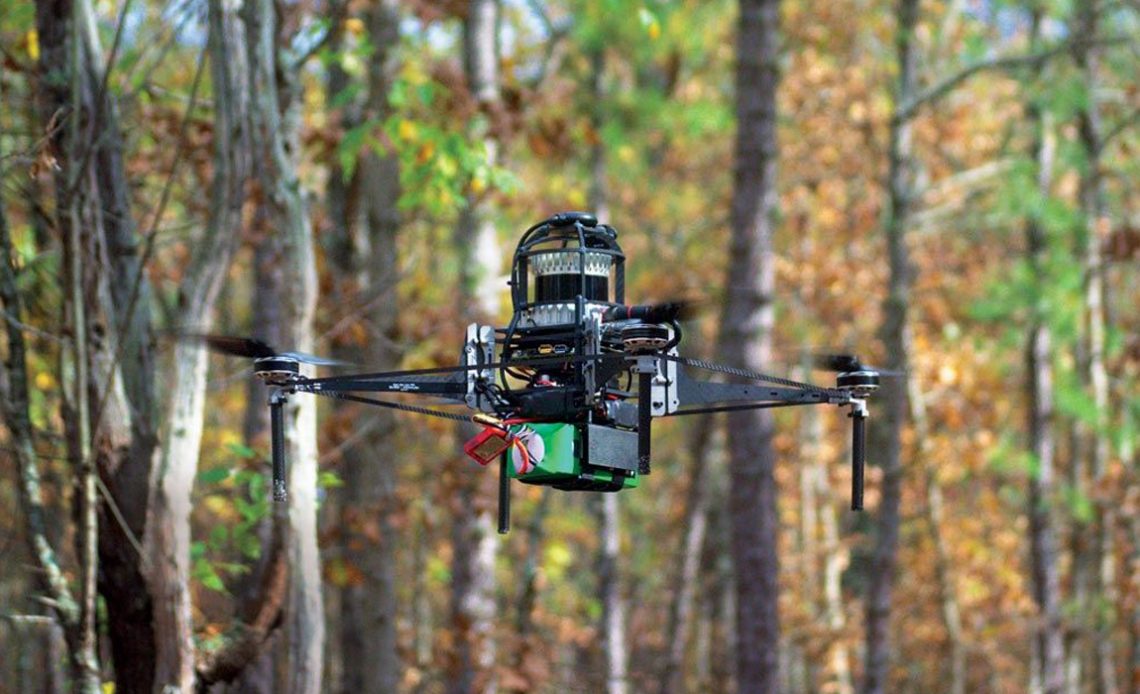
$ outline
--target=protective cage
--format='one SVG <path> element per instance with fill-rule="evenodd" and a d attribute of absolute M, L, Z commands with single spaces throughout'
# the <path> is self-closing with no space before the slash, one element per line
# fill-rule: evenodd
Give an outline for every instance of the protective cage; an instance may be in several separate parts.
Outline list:
<path fill-rule="evenodd" d="M 558 214 L 528 229 L 517 246 L 512 265 L 511 292 L 516 328 L 538 328 L 580 324 L 587 313 L 604 311 L 608 307 L 624 303 L 624 255 L 616 240 L 617 232 L 610 226 L 598 223 L 594 216 L 586 213 L 571 212 Z"/>

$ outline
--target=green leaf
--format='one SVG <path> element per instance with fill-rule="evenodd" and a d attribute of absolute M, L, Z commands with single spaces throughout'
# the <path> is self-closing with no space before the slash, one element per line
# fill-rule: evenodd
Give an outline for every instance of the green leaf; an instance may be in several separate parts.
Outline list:
<path fill-rule="evenodd" d="M 228 532 L 225 526 L 220 524 L 214 526 L 211 530 L 209 538 L 209 545 L 214 548 L 222 548 L 225 544 L 228 537 Z"/>
<path fill-rule="evenodd" d="M 317 483 L 319 488 L 329 488 L 344 487 L 344 482 L 334 471 L 323 471 L 319 473 Z"/>
<path fill-rule="evenodd" d="M 198 478 L 200 483 L 205 484 L 216 484 L 221 482 L 230 477 L 231 469 L 226 467 L 218 467 L 205 470 L 199 473 Z"/>

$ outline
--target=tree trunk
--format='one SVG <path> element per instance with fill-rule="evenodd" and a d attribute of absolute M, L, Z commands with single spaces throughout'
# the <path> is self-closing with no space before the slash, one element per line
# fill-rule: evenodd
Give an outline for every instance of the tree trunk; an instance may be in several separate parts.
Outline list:
<path fill-rule="evenodd" d="M 1039 672 L 1034 673 L 1043 694 L 1061 694 L 1064 687 L 1064 647 L 1061 617 L 1061 595 L 1056 534 L 1052 511 L 1054 488 L 1053 484 L 1055 463 L 1051 332 L 1040 295 L 1048 280 L 1043 265 L 1047 248 L 1045 235 L 1039 219 L 1032 215 L 1026 222 L 1027 252 L 1036 292 L 1026 346 L 1029 447 L 1034 459 L 1029 480 L 1030 560 L 1034 594 L 1040 621 L 1034 635 Z M 1047 118 L 1037 103 L 1030 103 L 1027 114 L 1034 130 L 1031 154 L 1036 164 L 1038 192 L 1044 199 L 1050 195 L 1052 180 L 1054 141 Z M 1038 42 L 1041 18 L 1038 12 L 1032 17 L 1031 44 Z"/>
<path fill-rule="evenodd" d="M 628 690 L 627 674 L 628 664 L 628 649 L 625 626 L 627 604 L 622 591 L 620 552 L 620 509 L 618 495 L 614 493 L 605 493 L 596 500 L 596 515 L 599 526 L 599 549 L 596 563 L 599 592 L 602 604 L 601 627 L 601 643 L 605 659 L 606 677 L 606 691 L 610 694 L 625 694 Z"/>
<path fill-rule="evenodd" d="M 912 373 L 907 373 L 908 400 L 915 431 L 915 439 L 919 442 L 926 494 L 925 519 L 930 530 L 934 552 L 934 569 L 938 589 L 942 620 L 948 643 L 948 666 L 947 691 L 951 694 L 966 694 L 966 676 L 967 672 L 966 653 L 962 630 L 961 615 L 951 557 L 942 529 L 944 512 L 942 490 L 938 477 L 938 468 L 929 460 L 933 453 L 932 436 L 926 411 L 925 401 L 918 382 Z"/>
<path fill-rule="evenodd" d="M 99 586 L 107 607 L 107 623 L 118 688 L 127 692 L 150 691 L 153 682 L 155 647 L 151 625 L 151 602 L 139 570 L 138 538 L 144 529 L 151 457 L 156 443 L 148 288 L 140 269 L 140 259 L 128 202 L 128 185 L 122 158 L 122 146 L 115 103 L 104 86 L 103 57 L 89 0 L 41 0 L 36 3 L 36 29 L 41 50 L 37 82 L 43 122 L 61 125 L 46 137 L 60 166 L 56 178 L 56 230 L 64 240 L 77 231 L 79 244 L 69 244 L 68 262 L 78 262 L 82 275 L 78 291 L 83 306 L 71 305 L 67 310 L 83 317 L 84 331 L 74 340 L 84 358 L 77 398 L 65 398 L 63 414 L 69 445 L 84 465 L 93 464 L 108 488 L 110 501 L 100 508 L 108 522 L 98 524 Z M 92 638 L 86 638 L 82 680 L 88 688 L 100 685 Z M 94 512 L 94 479 L 89 474 L 79 498 Z M 87 432 L 77 425 L 85 409 L 91 416 Z M 95 568 L 89 559 L 86 576 L 93 576 Z M 72 650 L 78 645 L 75 635 L 70 636 Z M 83 533 L 87 545 L 92 546 L 89 533 Z M 90 514 L 85 528 L 93 528 Z M 93 596 L 79 602 L 90 605 Z"/>
<path fill-rule="evenodd" d="M 896 46 L 899 74 L 895 96 L 895 111 L 890 130 L 888 186 L 889 202 L 885 223 L 889 261 L 889 285 L 882 330 L 888 368 L 905 373 L 908 361 L 908 315 L 911 272 L 905 236 L 913 193 L 912 166 L 912 136 L 910 119 L 898 118 L 899 107 L 912 101 L 916 86 L 916 51 L 913 43 L 918 11 L 918 0 L 899 0 L 897 7 Z M 891 650 L 890 627 L 891 600 L 897 557 L 901 487 L 901 436 L 907 410 L 905 382 L 900 379 L 887 379 L 882 390 L 882 426 L 875 429 L 877 444 L 872 450 L 881 451 L 880 460 L 883 471 L 872 576 L 866 601 L 866 642 L 863 693 L 880 694 L 887 691 Z"/>
<path fill-rule="evenodd" d="M 1078 119 L 1080 140 L 1086 158 L 1081 183 L 1081 206 L 1086 222 L 1084 245 L 1084 293 L 1086 362 L 1085 377 L 1096 410 L 1088 453 L 1096 516 L 1092 529 L 1092 557 L 1093 593 L 1099 603 L 1115 608 L 1117 600 L 1114 535 L 1116 519 L 1114 501 L 1105 496 L 1104 485 L 1108 471 L 1110 444 L 1108 425 L 1108 381 L 1105 363 L 1105 270 L 1101 247 L 1110 229 L 1106 208 L 1104 184 L 1101 169 L 1102 129 L 1097 90 L 1100 49 L 1094 42 L 1098 40 L 1102 9 L 1100 0 L 1078 3 L 1075 32 L 1082 40 L 1076 53 L 1076 60 L 1082 72 L 1086 98 Z M 1095 691 L 1099 694 L 1116 694 L 1115 650 L 1112 635 L 1111 610 L 1096 609 L 1096 614 L 1083 616 L 1093 620 L 1091 637 L 1094 647 Z"/>
<path fill-rule="evenodd" d="M 727 363 L 762 372 L 769 361 L 772 335 L 774 276 L 773 238 L 776 224 L 777 113 L 779 0 L 741 0 L 737 42 L 736 105 L 737 131 L 735 145 L 734 186 L 731 214 L 731 238 L 724 307 L 720 330 L 721 358 Z M 777 490 L 774 476 L 773 419 L 769 410 L 731 412 L 727 417 L 730 476 L 729 500 L 732 554 L 735 572 L 736 668 L 739 692 L 777 692 L 779 687 L 778 538 Z"/>
<path fill-rule="evenodd" d="M 667 633 L 669 637 L 665 667 L 660 677 L 660 694 L 674 694 L 685 691 L 685 679 L 684 662 L 687 643 L 694 619 L 694 607 L 701 553 L 706 537 L 710 496 L 708 488 L 709 450 L 711 439 L 712 422 L 710 417 L 702 416 L 692 429 L 688 451 L 690 458 L 689 489 L 686 496 L 684 519 L 682 523 L 685 533 L 681 552 L 677 555 L 672 593 L 673 599 L 670 611 Z"/>
<path fill-rule="evenodd" d="M 172 377 L 167 385 L 167 407 L 165 445 L 156 452 L 144 544 L 147 556 L 153 559 L 146 576 L 153 602 L 157 652 L 155 687 L 191 688 L 194 680 L 195 653 L 190 586 L 190 531 L 191 495 L 196 476 L 204 420 L 207 356 L 204 346 L 190 342 L 176 343 Z M 246 181 L 250 168 L 247 111 L 248 86 L 243 49 L 244 29 L 235 11 L 226 9 L 220 0 L 209 3 L 209 31 L 208 44 L 214 89 L 213 159 L 214 177 L 210 194 L 210 215 L 203 235 L 195 244 L 179 292 L 178 308 L 184 329 L 208 332 L 212 322 L 214 306 L 226 272 L 240 240 L 241 216 Z"/>
<path fill-rule="evenodd" d="M 252 137 L 259 162 L 259 182 L 270 203 L 270 223 L 281 243 L 285 294 L 281 297 L 286 343 L 293 350 L 312 351 L 312 324 L 318 291 L 311 225 L 297 173 L 301 100 L 300 67 L 289 49 L 293 37 L 284 35 L 277 18 L 289 9 L 275 6 L 274 0 L 246 0 L 247 45 L 250 52 Z M 288 561 L 290 582 L 285 621 L 289 658 L 288 690 L 296 693 L 319 692 L 323 665 L 324 621 L 316 527 L 317 466 L 315 397 L 292 397 L 285 411 L 286 455 L 289 465 L 288 495 L 289 505 Z"/>
<path fill-rule="evenodd" d="M 12 245 L 2 200 L 0 198 L 0 296 L 7 319 L 5 325 L 8 347 L 8 360 L 4 363 L 6 391 L 0 402 L 0 412 L 9 431 L 19 479 L 20 504 L 29 553 L 37 570 L 39 584 L 53 603 L 56 620 L 70 636 L 73 671 L 82 672 L 88 669 L 87 659 L 93 654 L 78 647 L 81 611 L 68 583 L 57 553 L 50 540 L 46 526 L 38 459 L 34 443 L 34 431 L 30 416 L 30 404 L 25 340 L 19 323 L 22 319 L 22 302 L 18 292 L 17 271 L 12 252 Z"/>
<path fill-rule="evenodd" d="M 455 634 L 454 663 L 447 674 L 446 691 L 453 694 L 495 691 L 496 685 L 492 669 L 495 661 L 493 622 L 496 609 L 494 563 L 498 547 L 489 505 L 483 501 L 480 487 L 487 478 L 465 467 L 456 469 L 458 510 L 452 526 L 452 576 L 451 621 Z M 501 259 L 495 234 L 483 203 L 470 196 L 461 212 L 456 232 L 459 250 L 462 313 L 466 322 L 480 315 L 488 318 L 498 314 L 500 289 L 487 284 L 501 273 Z M 478 104 L 483 118 L 492 116 L 499 103 L 498 32 L 499 0 L 472 0 L 464 24 L 464 66 L 468 89 Z M 488 151 L 490 165 L 494 165 L 496 145 L 488 130 L 488 123 L 478 121 L 473 137 L 481 138 Z M 458 434 L 462 437 L 473 434 L 472 426 L 460 426 Z"/>
<path fill-rule="evenodd" d="M 388 410 L 371 412 L 369 430 L 359 443 L 344 448 L 341 469 L 345 481 L 343 515 L 345 558 L 360 570 L 361 580 L 344 588 L 341 607 L 341 649 L 342 689 L 346 691 L 396 691 L 401 680 L 396 625 L 398 603 L 395 572 L 395 552 L 401 541 L 390 519 L 395 500 L 396 464 L 390 441 L 396 423 Z M 362 153 L 352 186 L 363 194 L 344 191 L 334 223 L 338 228 L 338 248 L 333 258 L 346 282 L 344 305 L 360 307 L 366 344 L 339 347 L 338 357 L 380 370 L 395 368 L 399 359 L 393 344 L 397 304 L 394 300 L 398 275 L 396 236 L 400 221 L 397 206 L 399 191 L 398 159 L 369 150 Z M 399 16 L 397 3 L 390 0 L 369 7 L 366 23 L 374 50 L 369 59 L 368 96 L 364 114 L 367 119 L 383 119 L 389 115 L 388 94 L 394 76 Z M 330 190 L 343 186 L 343 172 L 337 167 L 330 172 Z"/>
<path fill-rule="evenodd" d="M 623 592 L 620 552 L 620 503 L 617 494 L 603 494 L 593 506 L 599 534 L 599 545 L 596 559 L 598 590 L 602 605 L 600 640 L 606 671 L 606 691 L 610 694 L 625 694 L 628 690 L 628 674 L 629 648 L 626 637 L 626 622 L 627 604 Z M 599 137 L 590 148 L 589 207 L 600 221 L 609 219 L 606 178 L 606 157 L 605 144 Z M 602 132 L 604 117 L 600 109 L 605 98 L 604 85 L 605 58 L 603 51 L 593 51 L 591 55 L 590 89 L 592 96 L 590 116 L 591 125 L 595 132 Z"/>

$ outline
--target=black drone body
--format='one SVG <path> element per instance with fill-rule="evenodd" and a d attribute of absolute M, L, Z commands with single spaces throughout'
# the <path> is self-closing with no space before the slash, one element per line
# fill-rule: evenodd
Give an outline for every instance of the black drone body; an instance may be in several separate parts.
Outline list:
<path fill-rule="evenodd" d="M 330 364 L 335 362 L 297 353 L 277 353 L 261 341 L 200 335 L 214 350 L 254 359 L 254 371 L 270 388 L 274 498 L 285 499 L 283 407 L 289 394 L 308 393 L 480 424 L 484 429 L 464 447 L 470 456 L 484 465 L 498 459 L 500 470 L 500 533 L 509 526 L 509 480 L 570 490 L 611 492 L 634 486 L 651 470 L 650 426 L 653 418 L 737 410 L 820 404 L 847 406 L 853 422 L 852 455 L 852 509 L 862 509 L 866 398 L 878 388 L 879 372 L 850 356 L 827 356 L 818 367 L 838 372 L 836 387 L 823 387 L 683 357 L 678 352 L 687 304 L 628 305 L 625 301 L 625 260 L 614 229 L 587 213 L 564 212 L 551 217 L 525 231 L 514 254 L 510 283 L 513 315 L 506 328 L 469 324 L 459 366 L 310 378 L 301 373 L 300 363 Z M 394 393 L 433 397 L 438 406 L 424 407 L 370 395 Z M 689 373 L 709 371 L 744 383 L 697 380 Z M 462 405 L 476 413 L 465 416 L 445 406 Z"/>

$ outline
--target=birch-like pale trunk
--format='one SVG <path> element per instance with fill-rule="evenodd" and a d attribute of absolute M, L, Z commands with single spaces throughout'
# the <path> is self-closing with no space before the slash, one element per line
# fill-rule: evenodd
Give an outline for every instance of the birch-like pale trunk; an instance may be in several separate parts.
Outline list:
<path fill-rule="evenodd" d="M 1105 312 L 1105 267 L 1101 248 L 1110 230 L 1103 176 L 1101 169 L 1102 127 L 1098 90 L 1101 47 L 1097 45 L 1104 8 L 1102 0 L 1086 0 L 1077 4 L 1075 34 L 1083 39 L 1074 52 L 1086 94 L 1078 119 L 1079 138 L 1085 158 L 1080 191 L 1081 208 L 1085 218 L 1084 258 L 1085 383 L 1090 392 L 1094 410 L 1088 451 L 1092 489 L 1101 490 L 1107 477 L 1111 444 L 1108 428 L 1109 394 L 1107 370 L 1105 364 L 1106 317 Z M 1116 502 L 1099 491 L 1093 495 L 1095 514 L 1089 571 L 1093 578 L 1092 593 L 1098 603 L 1115 607 L 1118 600 L 1115 559 Z M 1091 621 L 1096 694 L 1117 694 L 1112 611 L 1097 608 L 1094 614 L 1084 614 L 1083 619 Z"/>
<path fill-rule="evenodd" d="M 627 602 L 624 596 L 620 553 L 621 531 L 621 505 L 617 493 L 602 494 L 593 507 L 599 534 L 599 545 L 595 563 L 598 577 L 598 593 L 603 605 L 600 626 L 602 652 L 605 665 L 605 689 L 608 694 L 626 694 L 628 687 L 629 646 L 626 635 Z M 599 138 L 590 148 L 589 206 L 599 221 L 607 221 L 610 216 L 608 205 L 606 176 L 607 172 L 605 143 Z M 594 51 L 591 56 L 590 89 L 593 99 L 590 121 L 595 132 L 601 132 L 604 119 L 601 109 L 605 99 L 604 84 L 605 61 L 603 51 Z"/>
<path fill-rule="evenodd" d="M 201 344 L 181 341 L 175 345 L 171 376 L 164 389 L 167 404 L 164 444 L 156 453 L 144 544 L 149 562 L 146 573 L 147 585 L 153 601 L 157 652 L 155 688 L 174 687 L 185 692 L 194 685 L 195 651 L 190 587 L 191 497 L 196 476 L 204 422 L 207 364 L 207 352 Z M 192 246 L 191 259 L 179 289 L 178 310 L 185 329 L 209 333 L 216 301 L 239 240 L 245 184 L 250 170 L 247 110 L 248 89 L 243 27 L 235 8 L 220 0 L 210 0 L 208 11 L 209 27 L 208 46 L 214 91 L 213 150 L 213 180 L 210 193 L 210 214 L 204 231 Z"/>
<path fill-rule="evenodd" d="M 492 622 L 496 613 L 494 564 L 499 542 L 495 532 L 490 505 L 478 501 L 485 478 L 465 466 L 457 469 L 459 510 L 452 524 L 451 624 L 455 632 L 454 664 L 447 673 L 446 691 L 452 694 L 496 691 L 497 685 L 493 671 L 496 654 Z M 459 250 L 462 305 L 466 324 L 480 316 L 486 321 L 498 314 L 500 288 L 494 285 L 501 271 L 501 252 L 484 202 L 469 197 L 459 217 L 456 234 Z M 471 0 L 463 26 L 463 64 L 469 92 L 479 106 L 481 119 L 492 118 L 500 100 L 497 29 L 500 6 L 498 0 Z M 480 120 L 474 137 L 487 149 L 488 165 L 495 165 L 497 145 L 490 133 L 488 121 Z M 473 434 L 472 426 L 460 426 L 459 437 Z"/>
<path fill-rule="evenodd" d="M 36 568 L 40 585 L 52 602 L 55 619 L 68 636 L 73 672 L 85 672 L 90 668 L 86 660 L 91 654 L 79 646 L 80 608 L 68 583 L 58 554 L 49 538 L 44 508 L 38 457 L 34 444 L 34 431 L 30 416 L 30 403 L 26 345 L 22 329 L 22 302 L 18 291 L 17 272 L 3 203 L 0 199 L 0 300 L 4 310 L 8 357 L 4 363 L 6 390 L 0 405 L 0 413 L 8 430 L 18 474 L 20 506 L 29 553 Z"/>
<path fill-rule="evenodd" d="M 247 44 L 251 77 L 250 108 L 255 156 L 259 163 L 257 175 L 270 204 L 270 225 L 281 243 L 284 293 L 281 298 L 285 345 L 306 352 L 313 350 L 312 324 L 316 307 L 317 283 L 312 229 L 297 171 L 300 152 L 299 133 L 301 113 L 300 66 L 288 48 L 292 37 L 285 36 L 277 17 L 290 10 L 270 0 L 246 0 L 243 15 L 247 23 Z M 296 694 L 319 693 L 323 668 L 324 620 L 316 522 L 317 485 L 316 398 L 293 396 L 285 409 L 286 456 L 288 461 L 288 522 L 287 551 L 290 580 L 284 622 L 289 662 L 287 689 Z"/>
<path fill-rule="evenodd" d="M 966 648 L 963 638 L 960 603 L 957 596 L 956 581 L 949 549 L 943 533 L 944 508 L 941 483 L 938 478 L 938 469 L 931 460 L 933 449 L 932 433 L 927 413 L 925 400 L 918 380 L 911 371 L 906 375 L 910 415 L 914 425 L 915 438 L 919 443 L 920 458 L 919 463 L 923 469 L 923 478 L 926 501 L 924 509 L 925 519 L 930 531 L 934 552 L 934 570 L 939 594 L 940 612 L 948 643 L 947 665 L 948 669 L 947 690 L 948 694 L 966 694 L 966 679 L 967 673 Z"/>
<path fill-rule="evenodd" d="M 777 117 L 776 101 L 779 76 L 779 0 L 740 0 L 739 7 L 736 82 L 736 135 L 729 260 L 720 335 L 722 361 L 756 371 L 764 371 L 770 356 L 774 313 L 775 268 L 773 242 L 776 225 Z M 731 546 L 735 573 L 736 673 L 739 692 L 778 692 L 780 639 L 777 487 L 774 475 L 773 419 L 769 410 L 731 412 L 727 417 L 730 480 L 728 496 L 731 530 Z"/>
<path fill-rule="evenodd" d="M 1043 265 L 1048 248 L 1041 221 L 1032 215 L 1026 222 L 1027 254 L 1033 278 L 1034 298 L 1026 345 L 1026 381 L 1028 401 L 1028 443 L 1035 462 L 1029 477 L 1029 504 L 1030 560 L 1034 598 L 1037 605 L 1039 623 L 1033 635 L 1036 671 L 1030 675 L 1038 684 L 1040 694 L 1061 694 L 1064 690 L 1064 637 L 1061 619 L 1061 590 L 1055 522 L 1053 516 L 1055 463 L 1054 400 L 1051 335 L 1042 295 L 1048 280 Z M 1031 155 L 1035 163 L 1037 190 L 1044 200 L 1051 193 L 1055 139 L 1049 119 L 1038 103 L 1030 103 L 1026 113 L 1034 131 Z M 1031 44 L 1037 44 L 1042 16 L 1035 12 L 1031 20 Z"/>
<path fill-rule="evenodd" d="M 889 277 L 881 335 L 885 348 L 888 368 L 905 373 L 908 363 L 908 319 L 911 270 L 905 235 L 913 196 L 912 149 L 912 130 L 910 118 L 899 118 L 900 105 L 911 103 L 915 94 L 917 54 L 914 43 L 919 0 L 899 0 L 896 12 L 896 56 L 898 71 L 889 139 L 888 204 L 884 225 L 888 251 Z M 876 451 L 883 471 L 880 502 L 875 521 L 877 532 L 866 604 L 864 678 L 861 689 L 864 694 L 883 694 L 889 690 L 888 682 L 891 651 L 890 634 L 891 603 L 897 559 L 900 519 L 902 432 L 907 412 L 906 381 L 886 378 L 879 399 L 882 425 L 872 429 L 872 450 Z"/>
<path fill-rule="evenodd" d="M 685 654 L 693 624 L 701 555 L 707 532 L 710 497 L 709 476 L 713 423 L 709 416 L 701 416 L 691 430 L 688 452 L 691 462 L 688 476 L 689 482 L 682 525 L 685 530 L 681 552 L 677 555 L 667 633 L 669 637 L 665 663 L 659 685 L 659 694 L 678 694 L 685 691 Z"/>

